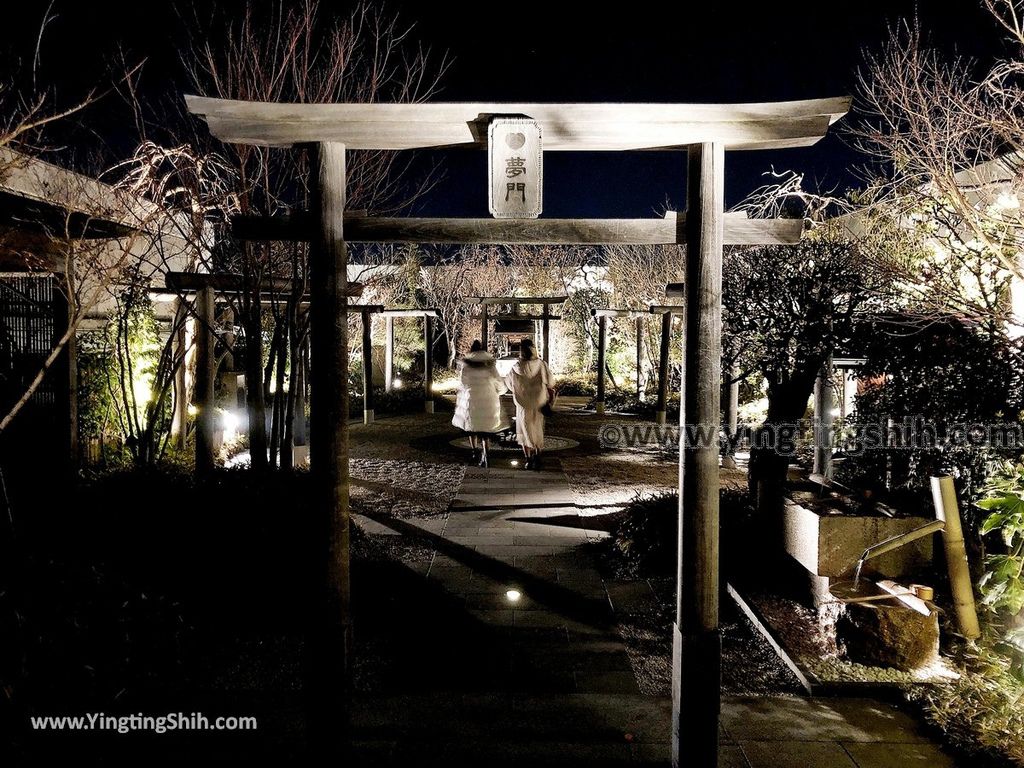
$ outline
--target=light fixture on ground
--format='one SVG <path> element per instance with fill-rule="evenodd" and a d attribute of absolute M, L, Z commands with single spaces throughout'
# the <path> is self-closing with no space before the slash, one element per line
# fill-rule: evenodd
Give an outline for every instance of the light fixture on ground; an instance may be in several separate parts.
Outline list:
<path fill-rule="evenodd" d="M 392 383 L 392 387 L 395 389 L 401 389 L 403 385 L 403 381 L 399 378 L 395 378 Z"/>
<path fill-rule="evenodd" d="M 222 422 L 225 440 L 232 440 L 237 435 L 240 422 L 238 415 L 230 411 L 223 411 L 222 416 Z"/>
<path fill-rule="evenodd" d="M 506 591 L 505 595 L 508 601 L 514 603 L 518 602 L 522 597 L 522 592 L 516 589 L 510 589 Z"/>
<path fill-rule="evenodd" d="M 513 467 L 518 467 L 519 465 L 519 461 L 515 459 L 514 459 L 510 461 L 510 465 Z"/>

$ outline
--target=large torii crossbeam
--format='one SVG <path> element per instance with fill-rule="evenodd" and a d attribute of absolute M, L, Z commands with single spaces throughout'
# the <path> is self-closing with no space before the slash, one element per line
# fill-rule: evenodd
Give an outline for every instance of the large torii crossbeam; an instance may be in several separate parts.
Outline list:
<path fill-rule="evenodd" d="M 720 418 L 722 257 L 728 222 L 724 209 L 724 151 L 811 146 L 849 109 L 849 98 L 754 104 L 539 104 L 535 103 L 283 104 L 234 101 L 186 96 L 189 111 L 205 118 L 213 135 L 226 142 L 283 147 L 306 145 L 311 149 L 310 177 L 314 182 L 312 280 L 312 470 L 315 499 L 328 543 L 322 568 L 327 596 L 319 630 L 310 637 L 320 662 L 310 680 L 315 700 L 335 711 L 321 711 L 312 731 L 328 739 L 346 710 L 351 646 L 349 552 L 346 295 L 347 255 L 345 240 L 346 150 L 486 148 L 489 120 L 500 115 L 523 115 L 539 123 L 547 151 L 659 150 L 687 152 L 687 208 L 683 229 L 686 252 L 686 277 L 683 424 L 697 429 L 681 429 L 680 521 L 677 604 L 673 648 L 673 763 L 710 768 L 717 765 L 721 643 L 718 613 L 719 486 L 718 431 Z M 510 228 L 535 233 L 546 225 L 539 223 L 485 224 L 481 236 L 500 243 L 510 240 Z M 568 228 L 556 233 L 559 243 L 591 242 Z M 686 433 L 714 435 L 714 439 L 688 442 Z"/>

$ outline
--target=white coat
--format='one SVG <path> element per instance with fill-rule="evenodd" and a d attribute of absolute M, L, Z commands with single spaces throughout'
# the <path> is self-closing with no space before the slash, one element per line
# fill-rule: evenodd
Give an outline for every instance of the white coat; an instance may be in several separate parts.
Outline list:
<path fill-rule="evenodd" d="M 453 425 L 467 432 L 494 434 L 509 428 L 509 421 L 500 401 L 500 395 L 506 391 L 505 383 L 497 371 L 495 358 L 486 351 L 468 353 L 460 364 L 459 383 L 455 414 L 452 420 Z"/>
<path fill-rule="evenodd" d="M 554 385 L 548 366 L 542 359 L 518 360 L 506 376 L 506 385 L 512 392 L 516 405 L 516 423 L 517 439 L 521 446 L 539 450 L 544 448 L 544 416 L 539 409 L 549 401 L 549 391 Z"/>

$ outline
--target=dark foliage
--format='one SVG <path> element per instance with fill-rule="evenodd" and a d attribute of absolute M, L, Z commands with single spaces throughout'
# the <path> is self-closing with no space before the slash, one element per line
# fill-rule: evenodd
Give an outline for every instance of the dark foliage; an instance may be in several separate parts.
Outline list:
<path fill-rule="evenodd" d="M 677 562 L 678 520 L 678 493 L 664 492 L 648 496 L 637 496 L 615 515 L 611 531 L 609 554 L 612 566 L 633 575 L 648 576 L 669 576 L 675 573 Z M 723 566 L 727 572 L 742 562 L 748 539 L 745 533 L 754 512 L 748 493 L 733 489 L 723 489 L 720 493 L 720 518 Z"/>
<path fill-rule="evenodd" d="M 560 376 L 558 380 L 558 394 L 568 396 L 593 397 L 596 392 L 596 374 L 589 376 L 578 375 L 574 376 Z"/>
<path fill-rule="evenodd" d="M 857 397 L 855 419 L 859 425 L 886 425 L 890 419 L 898 426 L 915 420 L 922 435 L 926 424 L 934 427 L 940 445 L 884 447 L 860 452 L 866 443 L 854 441 L 850 457 L 839 464 L 839 477 L 850 484 L 890 496 L 897 506 L 930 504 L 929 477 L 950 472 L 956 479 L 965 515 L 976 515 L 970 504 L 987 475 L 993 458 L 1016 459 L 1021 449 L 995 450 L 980 445 L 958 444 L 941 445 L 941 441 L 954 435 L 954 426 L 1019 424 L 1023 400 L 1019 345 L 980 326 L 949 319 L 915 330 L 883 320 L 861 326 L 855 343 L 869 361 L 861 373 L 873 382 Z"/>
<path fill-rule="evenodd" d="M 888 286 L 883 277 L 876 273 L 855 244 L 840 233 L 824 229 L 792 246 L 768 246 L 730 251 L 723 266 L 723 294 L 724 348 L 739 369 L 760 371 L 767 383 L 768 410 L 765 422 L 770 425 L 793 425 L 803 418 L 817 376 L 828 356 L 849 342 L 858 319 L 878 309 Z M 767 514 L 780 514 L 788 459 L 777 447 L 777 430 L 767 429 L 751 453 L 750 480 L 759 493 L 759 504 Z"/>
<path fill-rule="evenodd" d="M 302 628 L 305 603 L 296 596 L 313 594 L 309 564 L 316 559 L 306 473 L 278 474 L 259 480 L 246 471 L 223 471 L 201 485 L 185 474 L 130 472 L 108 475 L 82 487 L 71 503 L 42 507 L 14 500 L 17 540 L 7 541 L 0 593 L 0 630 L 4 638 L 0 662 L 5 708 L 22 722 L 26 713 L 58 703 L 66 709 L 100 709 L 114 701 L 136 701 L 152 686 L 183 688 L 197 683 L 205 671 L 204 657 L 240 634 L 262 632 L 286 634 Z"/>
<path fill-rule="evenodd" d="M 386 392 L 383 388 L 374 388 L 374 407 L 376 415 L 400 415 L 424 412 L 424 394 L 422 381 L 405 380 L 401 389 L 394 389 L 390 392 Z M 351 418 L 361 418 L 363 413 L 363 399 L 361 394 L 352 394 L 349 400 L 349 412 Z M 440 396 L 434 396 L 435 412 L 452 411 L 454 407 L 449 400 Z"/>
<path fill-rule="evenodd" d="M 656 403 L 638 399 L 634 392 L 615 390 L 606 393 L 605 400 L 605 411 L 636 415 L 646 419 L 654 419 L 656 408 Z M 679 397 L 678 389 L 674 392 L 670 392 L 667 399 L 666 415 L 667 423 L 672 424 L 678 423 L 679 415 Z M 596 405 L 596 396 L 588 402 L 587 407 L 593 409 Z"/>

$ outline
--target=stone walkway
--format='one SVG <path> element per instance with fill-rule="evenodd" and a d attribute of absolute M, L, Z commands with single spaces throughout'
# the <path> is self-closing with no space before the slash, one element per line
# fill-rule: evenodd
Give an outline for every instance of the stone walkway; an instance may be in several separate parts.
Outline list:
<path fill-rule="evenodd" d="M 407 535 L 430 543 L 435 553 L 415 587 L 441 607 L 423 611 L 437 621 L 435 644 L 408 643 L 406 677 L 390 691 L 359 698 L 353 719 L 360 765 L 537 765 L 668 765 L 671 705 L 668 699 L 641 695 L 624 645 L 614 626 L 616 600 L 631 598 L 603 580 L 585 543 L 606 535 L 577 512 L 571 490 L 555 459 L 549 459 L 544 471 L 470 469 L 447 518 L 388 522 L 360 521 L 373 532 Z M 799 768 L 892 768 L 908 766 L 947 768 L 955 763 L 921 735 L 915 722 L 899 710 L 872 700 L 733 697 L 722 701 L 720 766 Z"/>

